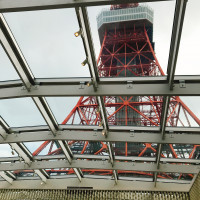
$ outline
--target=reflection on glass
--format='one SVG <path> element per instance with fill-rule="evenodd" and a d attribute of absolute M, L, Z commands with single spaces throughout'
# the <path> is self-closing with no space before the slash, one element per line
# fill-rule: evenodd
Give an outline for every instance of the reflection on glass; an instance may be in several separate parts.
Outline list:
<path fill-rule="evenodd" d="M 168 111 L 167 126 L 174 126 L 193 127 L 199 127 L 200 125 L 200 117 L 199 119 L 200 114 L 200 110 L 198 106 L 200 98 L 198 97 L 185 97 L 173 96 L 171 98 Z"/>
<path fill-rule="evenodd" d="M 30 179 L 34 177 L 38 177 L 37 173 L 34 172 L 34 170 L 15 170 L 17 171 L 12 171 L 13 174 L 17 177 L 19 177 L 30 178 Z"/>

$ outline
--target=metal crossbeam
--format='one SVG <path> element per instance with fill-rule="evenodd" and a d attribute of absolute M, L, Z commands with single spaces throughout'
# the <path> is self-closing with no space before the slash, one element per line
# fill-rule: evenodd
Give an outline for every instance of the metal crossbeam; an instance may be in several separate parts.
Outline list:
<path fill-rule="evenodd" d="M 79 160 L 75 160 L 70 164 L 64 160 L 56 160 L 56 163 L 53 159 L 53 161 L 42 161 L 32 162 L 30 166 L 23 163 L 24 162 L 16 163 L 1 163 L 0 167 L 0 171 L 4 171 L 25 170 L 31 170 L 42 169 L 69 168 L 77 168 L 92 169 L 113 170 L 132 171 L 153 172 L 157 172 L 184 173 L 188 173 L 195 174 L 199 172 L 199 166 L 197 165 L 188 165 L 180 164 L 176 165 L 172 164 L 160 164 L 159 170 L 158 168 L 157 170 L 157 165 L 154 163 L 148 163 L 126 162 L 120 162 L 114 161 L 113 167 L 109 164 L 111 163 L 107 161 L 97 161 Z"/>
<path fill-rule="evenodd" d="M 83 174 L 80 168 L 73 168 L 74 171 L 76 175 L 80 182 L 82 181 Z"/>
<path fill-rule="evenodd" d="M 170 100 L 170 96 L 166 96 L 168 97 L 164 97 L 163 101 L 162 112 L 161 117 L 160 128 L 161 134 L 163 141 L 165 138 L 165 130 L 167 121 L 167 117 L 168 113 Z M 159 168 L 160 164 L 160 160 L 162 152 L 162 145 L 160 142 L 158 145 L 158 149 L 156 153 L 156 160 L 157 168 Z M 157 177 L 157 171 L 154 175 L 154 181 L 156 185 Z"/>
<path fill-rule="evenodd" d="M 89 188 L 101 190 L 116 190 L 137 191 L 168 191 L 166 192 L 172 191 L 179 192 L 177 191 L 188 192 L 190 188 L 190 184 L 183 184 L 175 183 L 167 182 L 169 183 L 158 182 L 156 187 L 155 188 L 153 182 L 141 181 L 136 181 L 118 180 L 118 184 L 113 184 L 113 180 L 106 179 L 89 178 L 85 178 L 80 182 L 75 178 L 62 179 L 56 178 L 58 179 L 48 179 L 46 184 L 40 185 L 41 181 L 37 180 L 18 180 L 14 181 L 11 186 L 7 184 L 3 181 L 0 181 L 0 188 L 3 189 L 3 188 L 10 189 L 36 189 L 40 188 L 41 189 L 62 189 L 66 190 L 66 188 L 70 189 L 71 188 Z"/>
<path fill-rule="evenodd" d="M 160 133 L 160 127 L 154 126 L 112 126 L 110 125 L 109 127 L 110 131 L 115 132 L 126 132 L 133 131 L 134 129 L 134 133 Z M 97 132 L 103 130 L 103 128 L 96 125 L 75 125 L 65 124 L 63 125 L 59 125 L 59 130 L 68 131 L 82 131 L 84 130 Z M 13 127 L 15 128 L 10 127 L 10 132 L 14 133 L 35 132 L 45 131 L 49 131 L 49 127 L 44 125 L 40 126 L 36 126 L 26 127 L 27 126 L 21 127 Z M 166 127 L 165 131 L 167 132 L 165 133 L 172 133 L 170 132 L 177 133 L 185 133 L 189 134 L 190 133 L 197 134 L 200 132 L 200 128 L 198 127 Z"/>
<path fill-rule="evenodd" d="M 77 1 L 71 0 L 33 0 L 35 1 L 27 0 L 15 0 L 14 2 L 11 0 L 0 0 L 0 12 L 8 12 L 25 11 L 42 10 L 51 9 L 68 8 L 82 6 L 96 6 L 101 5 L 120 4 L 121 2 L 121 0 L 81 0 Z M 168 0 L 123 0 L 123 3 L 129 3 L 148 2 L 166 1 L 170 1 Z"/>
<path fill-rule="evenodd" d="M 155 162 L 157 158 L 153 157 L 144 157 L 128 156 L 130 157 L 124 156 L 115 156 L 115 160 L 120 161 L 132 161 L 147 162 Z M 196 164 L 200 165 L 200 160 L 196 159 L 190 159 L 172 158 L 162 158 L 161 157 L 160 162 L 165 163 L 174 163 L 181 164 L 179 163 Z M 74 157 L 75 160 L 79 159 L 94 160 L 109 160 L 109 156 L 107 155 L 89 155 L 78 154 L 74 155 Z M 53 155 L 35 156 L 34 155 L 33 160 L 39 161 L 46 160 L 54 160 L 65 159 L 65 155 L 61 155 L 63 154 L 59 155 Z M 0 162 L 18 162 L 20 161 L 19 157 L 2 157 L 4 158 L 0 158 Z"/>
<path fill-rule="evenodd" d="M 108 137 L 103 136 L 101 131 L 88 131 L 90 130 L 84 131 L 85 130 L 78 131 L 71 129 L 73 130 L 68 130 L 58 131 L 57 135 L 53 136 L 50 131 L 39 131 L 41 130 L 36 131 L 24 132 L 18 133 L 8 134 L 5 140 L 0 138 L 0 144 L 12 143 L 16 142 L 18 143 L 25 142 L 44 141 L 48 140 L 53 141 L 61 140 L 78 141 L 97 141 L 102 142 L 100 141 L 107 142 L 130 142 L 149 143 L 172 144 L 200 144 L 200 138 L 198 133 L 194 134 L 189 134 L 189 130 L 187 133 L 178 132 L 183 134 L 171 133 L 165 134 L 165 140 L 163 140 L 161 135 L 158 131 L 158 133 L 150 132 L 139 133 L 134 133 L 134 134 L 128 131 L 120 131 L 122 132 L 114 131 L 110 131 Z"/>
<path fill-rule="evenodd" d="M 80 28 L 80 29 L 82 32 L 82 36 L 83 42 L 85 49 L 86 55 L 88 60 L 88 64 L 89 66 L 92 84 L 95 92 L 97 91 L 98 84 L 100 80 L 99 79 L 97 64 L 96 59 L 93 42 L 92 39 L 90 27 L 88 17 L 87 11 L 85 7 L 78 7 L 77 9 L 76 7 L 76 12 Z M 99 96 L 97 96 L 97 102 L 99 106 L 100 113 L 103 124 L 104 132 L 104 136 L 107 137 L 108 131 L 109 129 L 107 117 L 104 100 L 103 97 Z M 114 160 L 114 154 L 112 146 L 113 145 L 109 142 L 107 142 L 107 144 L 110 160 L 110 161 L 113 166 Z"/>
<path fill-rule="evenodd" d="M 33 89 L 30 91 L 23 90 L 21 86 L 16 86 L 12 87 L 8 81 L 6 86 L 5 82 L 0 89 L 0 99 L 20 98 L 25 97 L 39 97 L 44 96 L 48 97 L 65 96 L 130 96 L 134 95 L 135 96 L 200 96 L 200 92 L 199 87 L 200 87 L 200 83 L 187 83 L 185 88 L 180 87 L 179 83 L 174 83 L 174 89 L 170 90 L 167 83 L 158 83 L 160 82 L 155 83 L 145 84 L 135 83 L 131 89 L 127 87 L 127 83 L 110 83 L 112 84 L 104 83 L 106 84 L 100 82 L 98 85 L 98 90 L 94 92 L 93 88 L 85 86 L 84 88 L 79 85 L 81 84 L 71 84 L 61 85 L 57 84 L 53 85 L 43 85 L 41 81 L 41 85 L 37 86 L 37 89 Z"/>

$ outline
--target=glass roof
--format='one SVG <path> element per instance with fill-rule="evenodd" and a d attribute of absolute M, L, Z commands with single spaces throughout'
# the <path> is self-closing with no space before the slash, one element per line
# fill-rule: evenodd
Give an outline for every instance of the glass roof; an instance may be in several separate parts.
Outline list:
<path fill-rule="evenodd" d="M 200 111 L 198 105 L 200 94 L 199 90 L 200 76 L 176 76 L 176 68 L 180 71 L 177 59 L 186 59 L 186 55 L 178 56 L 181 33 L 184 23 L 186 1 L 156 2 L 131 6 L 122 4 L 123 10 L 119 6 L 113 11 L 108 6 L 104 6 L 97 0 L 76 5 L 76 2 L 70 5 L 66 3 L 61 6 L 59 2 L 53 1 L 51 5 L 44 5 L 40 3 L 34 2 L 35 6 L 28 5 L 24 2 L 13 4 L 4 3 L 0 9 L 0 31 L 2 66 L 0 77 L 0 133 L 1 137 L 0 174 L 0 188 L 5 188 L 3 179 L 10 183 L 22 182 L 28 179 L 38 187 L 36 181 L 40 181 L 42 187 L 55 182 L 57 178 L 67 181 L 71 179 L 71 183 L 66 186 L 75 187 L 85 179 L 85 187 L 91 187 L 91 179 L 109 181 L 113 181 L 113 185 L 122 184 L 127 181 L 146 183 L 145 189 L 154 188 L 156 184 L 168 191 L 174 190 L 168 183 L 177 185 L 184 184 L 189 190 L 199 171 L 200 147 L 199 141 Z M 137 22 L 127 23 L 131 18 L 129 13 L 137 13 Z M 141 21 L 145 18 L 152 22 L 154 16 L 154 24 L 150 26 Z M 167 20 L 158 16 L 162 13 L 170 12 Z M 110 26 L 97 30 L 101 25 L 109 22 Z M 102 185 L 93 186 L 102 189 Z M 190 19 L 187 13 L 186 22 Z M 103 7 L 104 11 L 99 14 Z"/>

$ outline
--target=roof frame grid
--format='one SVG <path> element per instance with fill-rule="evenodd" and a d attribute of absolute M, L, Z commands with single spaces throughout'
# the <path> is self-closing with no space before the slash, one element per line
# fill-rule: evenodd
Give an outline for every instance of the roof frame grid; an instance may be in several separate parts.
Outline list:
<path fill-rule="evenodd" d="M 123 94 L 125 88 L 127 83 L 126 78 L 123 79 L 124 83 L 117 84 L 110 81 L 105 85 L 98 76 L 93 44 L 88 21 L 86 6 L 104 5 L 111 4 L 116 4 L 122 2 L 121 0 L 110 0 L 106 1 L 98 0 L 89 0 L 77 2 L 70 0 L 67 3 L 62 0 L 54 1 L 35 1 L 28 5 L 23 0 L 17 0 L 13 3 L 9 3 L 10 0 L 0 2 L 1 4 L 0 11 L 4 12 L 28 10 L 32 10 L 51 9 L 67 7 L 76 7 L 76 11 L 80 27 L 83 32 L 83 41 L 91 74 L 91 79 L 93 83 L 93 90 L 90 88 L 86 88 L 80 92 L 81 91 L 77 89 L 80 84 L 81 80 L 80 78 L 73 91 L 74 83 L 67 81 L 67 84 L 58 91 L 61 92 L 56 94 L 56 88 L 61 83 L 58 79 L 52 92 L 52 85 L 46 85 L 41 82 L 37 83 L 26 62 L 11 32 L 2 15 L 0 17 L 2 26 L 0 34 L 3 46 L 20 77 L 25 88 L 25 91 L 20 91 L 22 86 L 21 82 L 17 82 L 17 86 L 12 87 L 13 82 L 3 83 L 3 86 L 0 90 L 4 92 L 0 99 L 7 98 L 23 97 L 28 96 L 32 97 L 33 99 L 47 123 L 56 140 L 63 144 L 63 142 L 57 134 L 59 127 L 52 113 L 45 100 L 44 96 L 66 96 L 66 88 L 74 92 L 68 93 L 69 96 L 83 95 L 88 96 L 98 96 L 97 98 L 100 109 L 101 116 L 103 120 L 103 127 L 109 134 L 101 141 L 107 141 L 109 148 L 109 154 L 112 165 L 106 168 L 113 170 L 114 179 L 116 184 L 118 182 L 117 171 L 119 163 L 115 161 L 111 143 L 112 139 L 110 139 L 111 135 L 108 125 L 104 102 L 102 96 L 111 95 L 127 95 L 134 94 L 138 96 L 142 95 L 153 95 L 166 96 L 166 102 L 163 108 L 163 122 L 160 128 L 160 134 L 156 136 L 163 142 L 159 142 L 159 149 L 157 155 L 157 164 L 153 164 L 152 171 L 155 171 L 155 183 L 158 171 L 163 169 L 168 170 L 169 167 L 173 172 L 173 167 L 165 164 L 161 164 L 161 158 L 160 158 L 162 146 L 167 140 L 167 136 L 164 137 L 166 130 L 166 120 L 169 103 L 170 96 L 175 95 L 200 95 L 200 93 L 194 86 L 199 87 L 200 78 L 195 79 L 199 84 L 195 84 L 193 79 L 189 80 L 189 84 L 187 84 L 187 88 L 180 88 L 178 83 L 173 83 L 177 76 L 174 76 L 176 66 L 176 62 L 178 53 L 184 16 L 186 5 L 186 0 L 177 0 L 174 21 L 168 64 L 168 72 L 167 81 L 159 80 L 159 83 L 155 83 L 148 87 L 149 78 L 144 78 L 144 83 L 136 83 L 137 90 L 126 90 Z M 5 122 L 0 124 L 4 129 L 0 131 L 5 143 L 11 136 L 9 128 Z M 81 161 L 82 164 L 73 166 L 78 161 L 71 159 L 72 165 L 77 176 L 81 182 L 82 175 L 81 169 L 85 162 Z M 19 153 L 27 163 L 31 162 L 33 158 L 27 159 L 24 154 L 28 157 L 21 143 L 14 143 L 15 149 L 19 148 L 22 153 Z M 187 173 L 189 168 L 194 170 L 189 172 L 192 172 L 198 173 L 199 169 L 200 168 L 192 166 L 188 167 L 183 165 L 179 171 L 180 173 L 183 168 Z M 44 172 L 38 170 L 36 166 L 35 170 L 43 181 L 46 181 L 48 177 L 45 177 Z M 66 154 L 67 159 L 70 155 L 66 147 L 61 147 Z M 143 165 L 135 164 L 139 167 L 136 170 L 146 167 Z M 9 179 L 2 174 L 9 183 L 13 181 Z M 121 90 L 123 92 L 119 93 L 119 86 L 122 86 Z M 42 166 L 45 162 L 44 161 L 40 161 Z M 107 89 L 109 85 L 113 85 L 108 90 Z M 36 85 L 37 90 L 32 89 Z M 115 94 L 111 91 L 115 88 Z M 152 91 L 151 88 L 154 91 L 149 94 L 148 91 Z M 179 76 L 178 81 L 183 79 Z M 144 0 L 142 0 L 138 2 L 147 2 Z M 14 165 L 18 167 L 21 163 Z M 123 3 L 131 1 L 125 0 Z M 163 84 L 160 88 L 158 84 Z M 98 167 L 96 162 L 94 167 Z M 151 2 L 158 1 L 156 0 L 151 0 Z M 31 165 L 26 167 L 32 167 L 32 163 Z M 137 2 L 133 0 L 130 2 Z"/>

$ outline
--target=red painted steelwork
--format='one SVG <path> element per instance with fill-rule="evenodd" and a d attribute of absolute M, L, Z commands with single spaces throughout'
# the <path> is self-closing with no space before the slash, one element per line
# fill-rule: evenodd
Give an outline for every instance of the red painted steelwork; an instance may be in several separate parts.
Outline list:
<path fill-rule="evenodd" d="M 100 77 L 121 77 L 144 76 L 163 76 L 164 73 L 156 57 L 151 43 L 148 36 L 146 28 L 137 28 L 134 24 L 132 29 L 126 29 L 125 25 L 123 29 L 117 30 L 117 24 L 113 31 L 105 31 L 105 33 L 98 59 L 98 71 Z M 159 96 L 123 96 L 119 97 L 107 96 L 104 99 L 107 115 L 109 125 L 155 126 L 159 126 L 160 125 L 163 102 L 163 97 Z M 98 105 L 95 97 L 80 97 L 79 101 L 66 118 L 62 124 L 71 123 L 69 124 L 94 125 L 98 125 L 101 121 L 98 109 Z M 183 102 L 179 97 L 172 96 L 170 102 L 167 121 L 167 126 L 191 126 L 190 117 L 194 120 L 196 126 L 200 126 L 200 120 L 195 115 Z M 156 156 L 157 144 L 132 144 L 127 141 L 126 143 L 114 144 L 112 145 L 116 155 L 133 156 Z M 73 153 L 88 154 L 107 154 L 107 146 L 104 142 L 96 143 L 85 141 L 68 141 Z M 162 152 L 162 157 L 172 157 L 174 158 L 185 157 L 185 153 L 181 153 L 177 150 L 180 146 L 168 145 L 164 145 L 164 149 Z M 34 152 L 34 155 L 38 155 L 48 142 L 47 141 Z M 102 174 L 104 173 L 101 169 L 101 173 L 97 170 L 89 170 L 88 173 L 97 174 Z M 196 150 L 196 146 L 195 146 L 189 156 L 192 159 Z M 52 152 L 52 154 L 57 154 L 61 152 L 60 148 Z M 165 175 L 161 178 L 173 178 L 173 175 L 168 176 Z M 112 171 L 105 170 L 105 173 L 112 173 Z M 148 173 L 141 173 L 144 175 L 148 175 Z"/>

